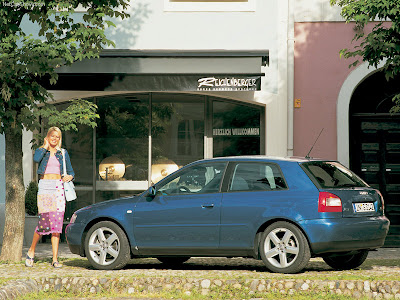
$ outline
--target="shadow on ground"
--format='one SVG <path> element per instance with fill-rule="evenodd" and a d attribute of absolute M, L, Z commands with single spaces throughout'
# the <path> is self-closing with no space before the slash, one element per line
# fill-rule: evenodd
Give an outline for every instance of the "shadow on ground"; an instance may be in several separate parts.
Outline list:
<path fill-rule="evenodd" d="M 185 263 L 173 266 L 160 263 L 156 258 L 142 258 L 140 259 L 133 259 L 122 269 L 127 270 L 135 269 L 136 270 L 153 270 L 196 271 L 240 271 L 263 272 L 269 272 L 261 261 L 252 259 L 234 258 L 192 258 Z M 372 270 L 378 268 L 390 268 L 400 270 L 400 259 L 367 259 L 367 261 L 356 270 Z M 303 271 L 303 272 L 324 272 L 335 271 L 330 267 L 321 259 L 317 258 L 311 260 Z M 89 270 L 94 269 L 90 264 L 86 258 L 65 261 L 64 264 L 67 266 L 81 268 Z"/>

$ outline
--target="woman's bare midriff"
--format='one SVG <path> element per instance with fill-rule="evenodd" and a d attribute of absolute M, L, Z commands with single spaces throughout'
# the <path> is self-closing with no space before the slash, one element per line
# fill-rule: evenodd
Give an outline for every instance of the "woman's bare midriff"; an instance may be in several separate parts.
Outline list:
<path fill-rule="evenodd" d="M 44 174 L 43 176 L 42 174 L 40 178 L 42 179 L 49 180 L 54 180 L 61 179 L 61 175 L 59 174 Z"/>

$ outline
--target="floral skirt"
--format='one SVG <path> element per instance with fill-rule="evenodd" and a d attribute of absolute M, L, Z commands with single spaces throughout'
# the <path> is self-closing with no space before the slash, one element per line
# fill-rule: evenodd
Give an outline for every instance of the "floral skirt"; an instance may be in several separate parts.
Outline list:
<path fill-rule="evenodd" d="M 53 233 L 62 233 L 63 223 L 65 208 L 65 197 L 64 193 L 63 182 L 61 179 L 55 180 L 42 180 L 39 181 L 38 187 L 37 204 L 38 205 L 39 221 L 35 231 L 40 235 L 47 235 Z"/>

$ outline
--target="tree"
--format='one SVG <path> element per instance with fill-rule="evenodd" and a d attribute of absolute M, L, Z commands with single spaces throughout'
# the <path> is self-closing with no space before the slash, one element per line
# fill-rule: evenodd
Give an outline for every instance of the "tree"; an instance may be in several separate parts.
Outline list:
<path fill-rule="evenodd" d="M 0 261 L 21 261 L 24 224 L 24 193 L 22 161 L 22 132 L 24 128 L 32 131 L 39 128 L 38 116 L 49 117 L 49 125 L 56 124 L 63 130 L 77 129 L 77 124 L 86 124 L 95 127 L 96 107 L 85 100 L 74 100 L 67 110 L 59 112 L 51 105 L 52 96 L 40 83 L 48 79 L 52 85 L 57 82 L 57 68 L 63 65 L 70 65 L 78 60 L 96 58 L 104 47 L 112 46 L 115 44 L 105 36 L 105 29 L 109 26 L 113 26 L 111 19 L 117 17 L 124 19 L 129 16 L 125 11 L 129 2 L 125 0 L 49 0 L 36 1 L 27 0 L 7 0 L 0 3 L 0 86 L 1 92 L 0 105 L 0 134 L 4 134 L 6 145 L 6 203 L 5 207 L 6 215 Z M 29 30 L 37 28 L 35 35 L 25 33 L 29 25 Z M 75 9 L 84 10 L 77 15 Z"/>
<path fill-rule="evenodd" d="M 356 58 L 356 60 L 349 67 L 356 66 L 360 63 L 360 59 L 365 62 L 368 62 L 369 66 L 377 67 L 380 63 L 384 62 L 383 71 L 387 80 L 394 79 L 396 75 L 400 75 L 400 0 L 330 0 L 331 5 L 339 5 L 342 9 L 341 14 L 347 22 L 355 22 L 356 28 L 357 29 L 353 40 L 360 42 L 352 49 L 344 49 L 339 53 L 346 58 Z M 393 97 L 395 105 L 391 110 L 392 113 L 400 112 L 400 93 Z M 376 21 L 370 33 L 366 33 L 365 28 L 367 24 Z"/>

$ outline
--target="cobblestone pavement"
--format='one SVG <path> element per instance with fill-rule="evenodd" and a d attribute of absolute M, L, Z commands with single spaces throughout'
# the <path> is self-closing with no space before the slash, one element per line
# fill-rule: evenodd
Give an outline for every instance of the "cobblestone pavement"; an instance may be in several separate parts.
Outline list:
<path fill-rule="evenodd" d="M 400 259 L 400 248 L 380 248 L 376 251 L 370 251 L 368 258 L 371 259 Z M 51 244 L 49 243 L 38 243 L 36 250 L 36 258 L 42 258 L 51 257 L 52 253 Z M 80 256 L 75 254 L 71 253 L 66 243 L 60 243 L 59 250 L 59 256 L 63 258 L 80 258 Z M 25 256 L 27 251 L 29 247 L 25 246 L 23 248 L 23 256 Z"/>
<path fill-rule="evenodd" d="M 149 296 L 155 293 L 156 298 L 158 292 L 177 289 L 189 296 L 193 293 L 199 293 L 207 295 L 221 289 L 227 292 L 234 290 L 244 290 L 248 295 L 272 292 L 278 292 L 287 295 L 297 292 L 311 292 L 317 290 L 327 290 L 331 293 L 348 295 L 357 298 L 364 296 L 369 298 L 400 299 L 400 267 L 397 263 L 400 258 L 400 248 L 382 248 L 375 251 L 371 251 L 366 262 L 358 270 L 336 271 L 332 269 L 320 258 L 312 258 L 302 274 L 279 274 L 268 272 L 261 261 L 241 258 L 192 258 L 185 264 L 171 268 L 167 268 L 157 260 L 151 258 L 131 260 L 124 269 L 116 271 L 94 270 L 86 259 L 71 253 L 66 244 L 60 244 L 59 258 L 64 263 L 64 267 L 60 269 L 51 268 L 51 244 L 44 243 L 38 245 L 33 268 L 26 268 L 23 263 L 9 264 L 0 264 L 0 279 L 10 279 L 6 283 L 0 284 L 0 299 L 16 299 L 20 296 L 40 291 L 63 290 L 78 294 L 85 293 L 90 295 L 116 288 L 120 291 L 122 297 L 113 299 L 140 299 L 131 297 L 123 298 L 128 294 L 137 295 L 138 290 L 141 297 L 143 292 Z M 26 255 L 28 247 L 24 247 L 22 256 Z"/>
<path fill-rule="evenodd" d="M 23 265 L 14 267 L 10 269 L 5 265 L 0 265 L 0 277 L 8 277 L 17 278 L 35 276 L 47 276 L 54 274 L 61 276 L 89 276 L 93 277 L 106 276 L 129 276 L 133 275 L 148 276 L 189 276 L 196 277 L 209 276 L 211 271 L 214 277 L 238 276 L 261 277 L 268 273 L 268 277 L 281 276 L 283 275 L 271 273 L 266 270 L 262 261 L 253 259 L 243 258 L 192 258 L 186 263 L 173 269 L 165 269 L 163 265 L 156 259 L 151 258 L 143 259 L 132 259 L 124 269 L 115 271 L 94 270 L 86 259 L 71 253 L 67 244 L 61 243 L 59 251 L 59 257 L 64 258 L 81 258 L 78 260 L 70 260 L 65 262 L 63 269 L 53 269 L 48 263 L 35 263 L 34 268 L 27 268 Z M 376 251 L 371 251 L 367 259 L 400 259 L 400 248 L 381 248 Z M 361 268 L 364 274 L 384 273 L 391 274 L 398 274 L 400 279 L 400 266 L 391 266 L 389 267 L 384 264 L 378 264 L 371 267 Z M 342 271 L 335 271 L 325 264 L 321 258 L 312 258 L 306 268 L 304 272 L 331 272 L 328 274 L 335 274 Z M 35 261 L 50 261 L 52 256 L 51 248 L 51 244 L 45 243 L 39 243 L 36 250 Z M 28 247 L 24 247 L 23 252 L 23 257 L 25 257 Z M 287 275 L 292 277 L 297 275 Z"/>

